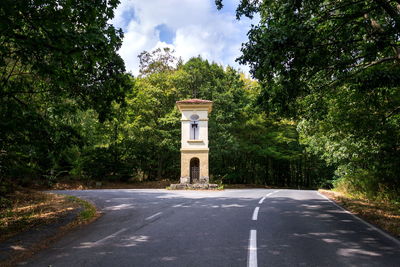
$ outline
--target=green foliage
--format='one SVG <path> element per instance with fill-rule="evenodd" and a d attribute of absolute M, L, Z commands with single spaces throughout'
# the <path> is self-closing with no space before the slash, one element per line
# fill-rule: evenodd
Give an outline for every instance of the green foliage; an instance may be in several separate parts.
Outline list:
<path fill-rule="evenodd" d="M 115 28 L 107 22 L 113 17 L 113 10 L 117 5 L 119 1 L 106 1 L 98 0 L 94 3 L 78 1 L 57 1 L 53 0 L 37 1 L 22 1 L 6 0 L 1 2 L 0 9 L 1 32 L 0 69 L 1 92 L 2 102 L 14 101 L 13 105 L 25 106 L 36 97 L 49 102 L 67 98 L 74 99 L 77 104 L 86 108 L 90 107 L 98 111 L 102 120 L 107 117 L 111 101 L 123 101 L 124 93 L 128 88 L 127 78 L 124 73 L 125 69 L 123 61 L 116 52 L 122 44 L 122 31 Z"/>
<path fill-rule="evenodd" d="M 86 124 L 82 130 L 84 139 L 93 140 L 85 149 L 76 162 L 74 170 L 76 174 L 83 174 L 95 179 L 121 179 L 121 170 L 127 170 L 126 176 L 136 180 L 154 180 L 167 179 L 178 180 L 180 173 L 180 114 L 175 106 L 177 100 L 187 99 L 196 97 L 213 101 L 213 109 L 209 119 L 210 172 L 212 181 L 219 183 L 253 183 L 285 186 L 308 187 L 317 186 L 332 175 L 332 169 L 325 169 L 321 161 L 307 154 L 299 143 L 295 123 L 287 120 L 279 121 L 274 120 L 254 105 L 260 90 L 258 83 L 247 78 L 230 67 L 226 68 L 198 57 L 190 59 L 187 63 L 178 62 L 170 52 L 158 50 L 151 53 L 145 52 L 147 64 L 143 65 L 144 70 L 141 76 L 135 79 L 134 87 L 126 97 L 126 106 L 113 105 L 115 118 L 102 124 L 89 124 L 90 119 L 85 115 Z M 91 131 L 84 130 L 87 126 Z"/>
<path fill-rule="evenodd" d="M 93 2 L 44 0 L 38 1 L 5 0 L 0 2 L 0 97 L 0 177 L 12 177 L 18 180 L 32 182 L 34 177 L 42 176 L 43 180 L 54 180 L 54 175 L 71 170 L 73 162 L 74 149 L 82 147 L 85 142 L 75 121 L 79 112 L 89 109 L 95 110 L 98 117 L 101 121 L 112 117 L 111 106 L 113 101 L 123 103 L 126 91 L 131 87 L 130 78 L 126 75 L 123 60 L 116 52 L 122 44 L 122 33 L 107 22 L 113 17 L 113 10 L 119 1 L 104 1 L 100 0 Z"/>
<path fill-rule="evenodd" d="M 213 100 L 213 109 L 209 122 L 211 172 L 220 183 L 251 183 L 311 187 L 320 183 L 321 175 L 329 173 L 317 159 L 307 154 L 299 143 L 295 123 L 291 120 L 277 120 L 254 105 L 261 91 L 259 84 L 229 67 L 226 68 L 198 57 L 191 59 L 185 63 L 175 57 L 170 49 L 160 49 L 150 52 L 145 51 L 139 55 L 141 68 L 139 77 L 134 78 L 124 72 L 123 62 L 116 52 L 121 44 L 122 32 L 113 28 L 108 22 L 118 1 L 97 1 L 89 4 L 76 1 L 7 1 L 2 3 L 0 20 L 10 26 L 3 29 L 0 68 L 1 82 L 5 85 L 0 93 L 0 126 L 5 130 L 0 133 L 1 146 L 0 153 L 2 175 L 30 183 L 40 176 L 42 184 L 52 184 L 66 174 L 89 180 L 145 180 L 178 179 L 180 172 L 180 114 L 175 105 L 177 100 L 196 98 Z"/>
<path fill-rule="evenodd" d="M 163 49 L 159 48 L 151 52 L 145 51 L 139 54 L 140 70 L 140 75 L 145 76 L 154 73 L 158 73 L 171 71 L 174 69 L 174 65 L 179 61 L 172 55 L 174 51 L 167 47 Z"/>
<path fill-rule="evenodd" d="M 252 75 L 259 80 L 262 88 L 258 104 L 266 111 L 287 118 L 295 118 L 300 122 L 298 127 L 301 143 L 307 145 L 307 150 L 319 156 L 336 169 L 338 180 L 335 185 L 354 193 L 366 195 L 370 198 L 385 194 L 397 199 L 400 194 L 399 166 L 400 154 L 400 56 L 400 14 L 397 1 L 383 1 L 379 0 L 367 1 L 320 1 L 314 0 L 298 1 L 290 0 L 268 1 L 252 1 L 242 0 L 237 8 L 237 16 L 252 16 L 258 12 L 261 18 L 260 22 L 249 31 L 249 41 L 241 47 L 243 53 L 238 62 L 250 64 Z M 216 0 L 217 7 L 222 9 L 222 0 Z"/>
<path fill-rule="evenodd" d="M 249 16 L 258 11 L 262 17 L 260 23 L 249 31 L 249 41 L 242 48 L 243 55 L 239 58 L 239 62 L 250 64 L 253 76 L 262 82 L 266 89 L 263 94 L 265 103 L 269 108 L 295 115 L 293 100 L 304 95 L 317 91 L 335 87 L 346 82 L 357 73 L 365 71 L 377 65 L 391 66 L 399 57 L 398 40 L 400 17 L 395 1 L 327 1 L 309 0 L 305 1 L 281 0 L 279 1 L 242 1 L 237 14 Z"/>
<path fill-rule="evenodd" d="M 82 210 L 79 214 L 78 217 L 80 223 L 88 221 L 92 219 L 96 216 L 97 212 L 96 208 L 94 205 L 87 201 L 74 196 L 67 196 L 68 200 L 79 204 L 81 206 Z"/>

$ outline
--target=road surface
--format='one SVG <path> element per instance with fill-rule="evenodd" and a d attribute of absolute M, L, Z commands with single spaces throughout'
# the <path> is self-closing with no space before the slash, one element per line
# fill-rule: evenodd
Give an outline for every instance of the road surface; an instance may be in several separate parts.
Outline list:
<path fill-rule="evenodd" d="M 28 261 L 20 264 L 24 266 L 154 266 L 248 266 L 252 267 L 261 266 L 400 266 L 400 242 L 366 224 L 338 207 L 315 191 L 299 190 L 270 190 L 264 189 L 209 191 L 133 190 L 108 190 L 62 191 L 57 192 L 83 198 L 92 201 L 105 214 L 95 222 L 69 234 L 48 249 L 41 252 Z"/>

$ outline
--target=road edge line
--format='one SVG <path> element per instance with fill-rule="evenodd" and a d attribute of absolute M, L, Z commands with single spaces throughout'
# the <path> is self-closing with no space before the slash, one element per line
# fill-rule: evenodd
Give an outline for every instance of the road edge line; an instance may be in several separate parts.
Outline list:
<path fill-rule="evenodd" d="M 400 247 L 400 240 L 399 240 L 395 237 L 378 228 L 370 223 L 357 216 L 339 205 L 335 202 L 322 194 L 319 192 L 316 193 L 327 200 L 335 206 L 342 210 L 343 211 L 364 224 L 382 235 L 388 239 L 389 239 L 394 242 L 394 243 Z"/>

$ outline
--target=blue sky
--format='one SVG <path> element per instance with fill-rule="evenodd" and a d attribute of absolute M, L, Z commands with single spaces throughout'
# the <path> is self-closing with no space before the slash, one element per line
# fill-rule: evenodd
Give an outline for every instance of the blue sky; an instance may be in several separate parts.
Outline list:
<path fill-rule="evenodd" d="M 229 65 L 248 73 L 248 66 L 242 66 L 234 61 L 240 54 L 241 44 L 247 40 L 247 34 L 251 24 L 257 24 L 257 19 L 250 20 L 246 18 L 236 21 L 235 10 L 238 4 L 238 0 L 225 0 L 223 9 L 219 11 L 215 8 L 214 0 L 122 0 L 115 12 L 115 18 L 111 21 L 115 26 L 123 29 L 125 35 L 122 47 L 119 52 L 125 62 L 127 70 L 137 76 L 139 64 L 137 56 L 144 50 L 151 51 L 160 47 L 169 47 L 175 50 L 177 55 L 185 61 L 199 55 L 206 59 L 216 62 L 225 66 Z"/>

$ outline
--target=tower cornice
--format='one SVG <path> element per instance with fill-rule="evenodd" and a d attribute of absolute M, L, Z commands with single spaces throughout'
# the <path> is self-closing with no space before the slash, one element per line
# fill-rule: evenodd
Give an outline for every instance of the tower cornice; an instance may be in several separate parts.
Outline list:
<path fill-rule="evenodd" d="M 184 110 L 206 110 L 210 113 L 212 110 L 212 106 L 213 102 L 209 100 L 195 99 L 190 99 L 186 100 L 176 101 L 176 104 L 178 108 L 181 112 Z"/>

